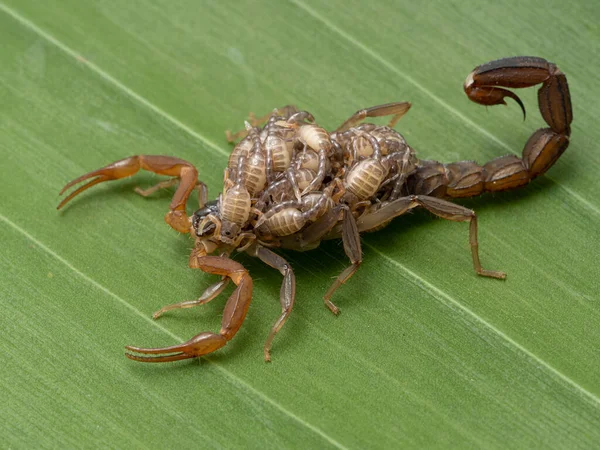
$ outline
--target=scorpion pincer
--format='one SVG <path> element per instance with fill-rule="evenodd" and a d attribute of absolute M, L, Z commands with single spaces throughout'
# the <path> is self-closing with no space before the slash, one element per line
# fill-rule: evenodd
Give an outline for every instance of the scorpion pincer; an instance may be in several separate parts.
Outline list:
<path fill-rule="evenodd" d="M 220 276 L 220 280 L 207 288 L 198 299 L 167 305 L 154 314 L 155 319 L 168 311 L 201 305 L 217 297 L 232 280 L 236 287 L 226 304 L 218 333 L 204 332 L 181 344 L 160 348 L 126 347 L 128 358 L 144 362 L 166 362 L 199 357 L 219 349 L 233 338 L 242 325 L 251 302 L 253 283 L 248 271 L 239 263 L 229 258 L 233 251 L 244 252 L 279 270 L 284 278 L 280 292 L 281 313 L 273 325 L 264 345 L 264 359 L 269 362 L 273 339 L 290 315 L 295 301 L 295 277 L 290 264 L 272 249 L 280 248 L 303 251 L 316 248 L 322 240 L 341 238 L 351 264 L 341 272 L 323 296 L 325 305 L 336 314 L 340 311 L 331 301 L 332 294 L 356 272 L 362 261 L 360 233 L 378 230 L 395 218 L 414 208 L 421 207 L 444 219 L 470 223 L 469 238 L 474 269 L 480 275 L 504 280 L 505 273 L 483 269 L 479 260 L 476 212 L 448 200 L 521 187 L 546 172 L 564 152 L 569 144 L 572 113 L 567 78 L 554 64 L 538 57 L 508 57 L 477 66 L 467 77 L 463 88 L 470 100 L 483 105 L 504 104 L 507 97 L 517 102 L 525 114 L 525 106 L 509 88 L 526 88 L 541 84 L 538 94 L 539 110 L 548 127 L 534 131 L 524 146 L 521 157 L 506 155 L 480 165 L 470 160 L 446 164 L 417 158 L 414 151 L 393 127 L 411 106 L 408 102 L 392 103 L 359 110 L 331 132 L 317 124 L 313 115 L 288 104 L 257 120 L 253 115 L 241 132 L 226 135 L 230 142 L 240 140 L 231 153 L 225 173 L 223 191 L 214 201 L 208 201 L 207 187 L 198 180 L 198 171 L 191 163 L 171 156 L 139 155 L 123 159 L 74 179 L 62 189 L 61 194 L 83 181 L 90 180 L 72 192 L 59 204 L 58 210 L 80 193 L 101 182 L 129 177 L 142 169 L 172 178 L 145 190 L 135 190 L 146 197 L 161 188 L 178 185 L 164 220 L 180 233 L 190 233 L 195 243 L 189 259 L 189 267 Z M 186 211 L 187 200 L 195 190 L 198 194 L 200 208 L 189 217 Z M 387 126 L 364 123 L 365 119 L 392 116 Z"/>

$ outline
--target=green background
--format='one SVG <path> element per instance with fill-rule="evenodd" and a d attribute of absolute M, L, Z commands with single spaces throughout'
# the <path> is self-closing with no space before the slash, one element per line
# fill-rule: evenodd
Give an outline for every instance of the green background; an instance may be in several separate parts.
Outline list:
<path fill-rule="evenodd" d="M 600 446 L 599 188 L 600 7 L 592 1 L 425 2 L 299 1 L 287 2 L 4 0 L 0 4 L 0 238 L 1 434 L 3 447 L 313 447 L 591 448 Z M 342 316 L 334 317 L 322 306 L 322 294 L 347 263 L 341 244 L 332 241 L 309 253 L 284 253 L 297 273 L 297 304 L 290 319 L 273 344 L 273 364 L 262 361 L 262 345 L 279 311 L 279 273 L 246 256 L 237 257 L 255 278 L 254 299 L 243 328 L 228 346 L 206 359 L 161 365 L 143 365 L 123 358 L 123 345 L 162 346 L 180 342 L 201 331 L 218 329 L 224 298 L 197 309 L 173 312 L 154 322 L 150 314 L 165 304 L 196 297 L 215 278 L 187 268 L 191 240 L 172 231 L 162 220 L 172 191 L 162 191 L 146 199 L 132 193 L 133 186 L 150 186 L 160 178 L 152 174 L 94 188 L 57 213 L 58 191 L 69 180 L 125 156 L 141 153 L 175 155 L 196 164 L 212 195 L 218 194 L 229 150 L 223 130 L 240 128 L 250 110 L 260 115 L 289 102 L 310 110 L 321 124 L 331 129 L 359 108 L 394 101 L 411 100 L 413 107 L 397 126 L 422 159 L 485 161 L 510 152 L 519 153 L 528 136 L 541 125 L 534 88 L 520 93 L 530 113 L 524 123 L 516 104 L 486 109 L 467 101 L 460 84 L 475 65 L 510 55 L 537 55 L 555 62 L 568 76 L 574 107 L 571 147 L 546 176 L 519 190 L 460 202 L 478 212 L 483 267 L 509 273 L 505 282 L 477 277 L 472 270 L 466 225 L 437 220 L 422 211 L 400 218 L 383 231 L 363 237 L 364 264 L 354 278 L 335 295 Z"/>

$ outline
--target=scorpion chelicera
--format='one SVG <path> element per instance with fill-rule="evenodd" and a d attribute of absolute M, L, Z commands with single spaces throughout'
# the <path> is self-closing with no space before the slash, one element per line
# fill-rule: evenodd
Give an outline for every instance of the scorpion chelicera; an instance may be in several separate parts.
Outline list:
<path fill-rule="evenodd" d="M 312 115 L 293 106 L 279 108 L 260 120 L 252 116 L 243 131 L 227 135 L 231 143 L 240 139 L 231 154 L 225 171 L 223 194 L 209 203 L 206 186 L 198 180 L 198 171 L 191 163 L 171 156 L 137 155 L 118 161 L 69 182 L 60 193 L 85 180 L 91 180 L 70 193 L 59 205 L 58 210 L 75 196 L 98 183 L 129 177 L 142 169 L 172 178 L 146 190 L 136 189 L 144 197 L 161 188 L 178 185 L 165 218 L 166 222 L 175 230 L 193 235 L 195 245 L 189 259 L 190 267 L 221 276 L 220 280 L 207 288 L 198 299 L 165 306 L 154 314 L 154 319 L 170 310 L 206 304 L 224 290 L 231 279 L 237 286 L 227 301 L 219 333 L 203 332 L 182 344 L 161 348 L 142 348 L 127 346 L 126 357 L 143 362 L 164 362 L 199 357 L 223 347 L 240 329 L 251 302 L 253 283 L 247 269 L 229 257 L 234 250 L 257 257 L 284 275 L 280 295 L 281 311 L 264 344 L 264 359 L 269 362 L 272 341 L 291 313 L 295 298 L 295 276 L 289 263 L 272 249 L 279 248 L 303 251 L 316 248 L 322 240 L 340 238 L 351 264 L 342 271 L 324 295 L 325 304 L 335 315 L 340 311 L 331 301 L 332 294 L 355 273 L 362 261 L 360 233 L 378 230 L 413 208 L 422 207 L 443 219 L 470 223 L 469 238 L 474 268 L 478 275 L 504 279 L 504 272 L 485 270 L 479 261 L 476 214 L 471 210 L 447 200 L 516 188 L 545 173 L 568 147 L 572 110 L 566 77 L 554 64 L 538 57 L 508 57 L 477 66 L 468 76 L 464 85 L 465 92 L 472 101 L 484 105 L 505 104 L 506 96 L 517 102 L 525 115 L 525 109 L 519 97 L 507 88 L 525 88 L 541 84 L 538 94 L 539 110 L 548 127 L 535 131 L 525 145 L 521 157 L 507 155 L 490 161 L 482 166 L 470 160 L 447 164 L 417 159 L 413 150 L 393 127 L 410 108 L 410 103 L 400 102 L 377 106 L 358 111 L 331 133 L 318 125 Z M 189 217 L 186 212 L 186 202 L 194 190 L 198 192 L 200 208 Z M 393 116 L 387 127 L 363 122 L 366 118 Z"/>

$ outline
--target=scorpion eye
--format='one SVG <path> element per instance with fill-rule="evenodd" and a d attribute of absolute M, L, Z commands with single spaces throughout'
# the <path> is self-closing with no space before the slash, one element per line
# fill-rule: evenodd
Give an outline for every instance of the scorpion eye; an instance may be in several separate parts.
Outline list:
<path fill-rule="evenodd" d="M 211 214 L 212 210 L 208 207 L 204 207 L 194 212 L 194 220 L 200 220 L 207 216 L 207 215 Z"/>

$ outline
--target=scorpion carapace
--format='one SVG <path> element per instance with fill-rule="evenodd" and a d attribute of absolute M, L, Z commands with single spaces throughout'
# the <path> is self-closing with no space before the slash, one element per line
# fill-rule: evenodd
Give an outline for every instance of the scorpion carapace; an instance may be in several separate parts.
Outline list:
<path fill-rule="evenodd" d="M 525 145 L 521 157 L 507 155 L 480 165 L 470 160 L 447 164 L 417 159 L 414 151 L 393 127 L 411 106 L 407 101 L 360 109 L 331 133 L 317 124 L 313 115 L 290 105 L 279 108 L 259 120 L 252 115 L 242 131 L 226 135 L 231 142 L 239 140 L 232 152 L 225 170 L 223 193 L 209 203 L 206 186 L 197 180 L 198 172 L 192 164 L 174 157 L 143 155 L 129 157 L 82 176 L 67 184 L 60 193 L 84 180 L 90 180 L 67 196 L 59 205 L 59 209 L 81 192 L 100 182 L 128 177 L 141 169 L 174 177 L 146 190 L 136 189 L 144 197 L 161 188 L 179 184 L 164 220 L 175 230 L 192 235 L 196 243 L 189 260 L 189 266 L 222 277 L 197 299 L 165 306 L 154 314 L 154 319 L 173 309 L 188 308 L 209 302 L 221 293 L 231 280 L 237 286 L 227 301 L 219 333 L 203 332 L 183 344 L 153 349 L 127 346 L 127 357 L 142 362 L 166 362 L 202 356 L 221 348 L 232 339 L 242 325 L 252 299 L 252 278 L 243 266 L 228 257 L 233 251 L 244 252 L 279 270 L 284 278 L 280 293 L 281 312 L 264 343 L 264 358 L 269 361 L 272 341 L 291 313 L 295 298 L 295 278 L 291 266 L 272 249 L 279 248 L 307 250 L 316 248 L 322 240 L 341 238 L 351 264 L 342 271 L 324 295 L 325 305 L 336 314 L 340 311 L 330 300 L 334 292 L 354 274 L 362 262 L 360 233 L 378 230 L 395 218 L 419 206 L 446 220 L 470 223 L 469 235 L 474 269 L 478 275 L 504 279 L 505 273 L 483 269 L 479 260 L 476 213 L 446 199 L 473 196 L 488 191 L 501 191 L 521 186 L 547 171 L 568 147 L 572 114 L 566 76 L 553 64 L 536 57 L 510 57 L 476 67 L 467 78 L 464 89 L 470 99 L 483 105 L 505 104 L 505 97 L 513 99 L 525 110 L 520 98 L 507 88 L 523 88 L 541 84 L 538 95 L 539 109 L 548 126 L 533 133 Z M 191 217 L 186 214 L 186 202 L 194 190 L 198 192 L 200 207 Z M 366 118 L 392 116 L 387 127 L 363 122 Z"/>

